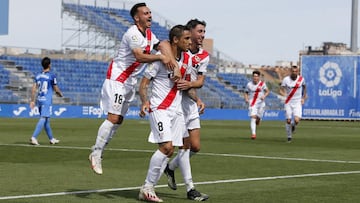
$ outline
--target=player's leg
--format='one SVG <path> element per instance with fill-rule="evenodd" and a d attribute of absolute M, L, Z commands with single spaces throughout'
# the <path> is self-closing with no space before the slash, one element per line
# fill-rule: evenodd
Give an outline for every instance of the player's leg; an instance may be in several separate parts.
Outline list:
<path fill-rule="evenodd" d="M 296 128 L 296 127 L 299 123 L 301 119 L 302 115 L 302 106 L 300 102 L 299 104 L 295 105 L 294 108 L 294 119 L 292 125 L 292 132 L 294 132 Z"/>
<path fill-rule="evenodd" d="M 40 115 L 40 119 L 38 121 L 31 138 L 30 139 L 30 144 L 35 145 L 39 145 L 37 138 L 40 133 L 44 127 L 45 126 L 46 116 L 49 116 L 50 114 L 50 110 L 49 112 L 50 105 L 44 106 L 46 105 L 40 104 L 38 107 L 38 108 Z"/>
<path fill-rule="evenodd" d="M 90 155 L 89 154 L 89 159 L 91 163 L 91 166 L 95 173 L 99 174 L 103 174 L 102 165 L 102 154 L 110 138 L 116 132 L 115 128 L 116 130 L 120 124 L 115 123 L 115 124 L 112 122 L 122 122 L 123 118 L 122 116 L 109 113 L 107 118 L 101 125 L 98 130 L 98 132 L 94 146 L 92 147 L 92 151 Z"/>
<path fill-rule="evenodd" d="M 256 129 L 257 113 L 257 109 L 254 105 L 254 107 L 249 107 L 250 123 L 251 135 L 251 139 L 256 139 Z"/>
<path fill-rule="evenodd" d="M 191 154 L 195 154 L 200 151 L 200 119 L 201 118 L 198 117 L 191 119 L 187 122 L 187 130 L 189 137 L 184 138 L 183 149 L 179 150 L 179 167 L 184 180 L 185 186 L 186 186 L 187 198 L 193 200 L 199 201 L 203 201 L 209 198 L 209 196 L 205 194 L 201 193 L 196 190 L 193 182 L 191 169 L 190 158 Z"/>
<path fill-rule="evenodd" d="M 109 141 L 123 121 L 123 116 L 128 109 L 128 103 L 126 102 L 125 95 L 126 91 L 124 86 L 120 83 L 115 81 L 105 80 L 102 88 L 100 105 L 103 110 L 108 113 L 107 119 L 100 125 L 97 135 L 95 143 L 92 148 L 92 153 L 88 156 L 91 163 L 91 166 L 95 173 L 99 174 L 103 174 L 102 165 L 102 154 L 105 148 Z"/>
<path fill-rule="evenodd" d="M 252 115 L 250 119 L 250 123 L 251 135 L 251 139 L 256 139 L 256 118 L 257 120 L 256 115 Z"/>
<path fill-rule="evenodd" d="M 45 121 L 45 130 L 49 140 L 50 144 L 55 145 L 53 144 L 57 144 L 61 141 L 53 137 L 52 128 L 51 130 L 50 121 L 50 117 L 47 117 Z"/>
<path fill-rule="evenodd" d="M 159 144 L 159 149 L 155 151 L 150 160 L 149 166 L 146 178 L 144 183 L 140 189 L 139 195 L 138 196 L 139 200 L 143 200 L 153 202 L 162 202 L 162 199 L 161 199 L 156 195 L 154 187 L 158 182 L 161 176 L 162 172 L 165 168 L 167 164 L 169 159 L 168 157 L 172 151 L 169 149 L 173 148 L 171 142 L 165 142 L 167 143 L 163 143 Z"/>
<path fill-rule="evenodd" d="M 285 127 L 287 135 L 287 141 L 290 142 L 292 141 L 292 127 L 291 123 L 293 112 L 292 108 L 291 108 L 290 104 L 285 104 L 285 114 L 286 120 Z"/>
<path fill-rule="evenodd" d="M 149 166 L 146 178 L 144 184 L 141 188 L 139 194 L 139 199 L 154 202 L 159 202 L 163 201 L 155 194 L 154 187 L 158 182 L 167 164 L 169 159 L 172 155 L 174 151 L 174 148 L 172 140 L 172 136 L 171 119 L 165 110 L 157 110 L 149 114 L 149 118 L 151 130 L 148 140 L 153 143 L 158 143 L 158 148 L 152 156 L 150 160 Z M 156 136 L 160 134 L 163 136 Z"/>
<path fill-rule="evenodd" d="M 50 117 L 52 110 L 52 106 L 49 104 L 43 104 L 41 110 L 41 114 L 44 118 L 45 116 L 45 121 L 44 125 L 45 131 L 48 137 L 50 144 L 56 144 L 60 142 L 59 140 L 53 137 L 53 135 L 50 123 Z"/>
<path fill-rule="evenodd" d="M 185 123 L 185 117 L 183 116 L 178 116 L 174 118 L 172 122 L 173 126 L 173 132 L 177 132 L 174 135 L 175 140 L 178 140 L 177 143 L 179 145 L 179 149 L 177 155 L 171 161 L 166 168 L 164 172 L 167 177 L 168 181 L 168 187 L 176 191 L 177 187 L 175 179 L 175 174 L 174 170 L 179 167 L 180 163 L 186 161 L 186 157 L 183 157 L 184 147 L 188 150 L 190 149 L 190 140 L 188 131 L 186 130 Z M 187 161 L 189 161 L 189 157 L 187 157 Z"/>
<path fill-rule="evenodd" d="M 30 144 L 35 145 L 39 145 L 38 141 L 37 140 L 38 135 L 39 135 L 42 130 L 44 126 L 45 120 L 46 118 L 45 117 L 41 117 L 38 121 L 34 131 L 31 138 L 30 139 Z"/>

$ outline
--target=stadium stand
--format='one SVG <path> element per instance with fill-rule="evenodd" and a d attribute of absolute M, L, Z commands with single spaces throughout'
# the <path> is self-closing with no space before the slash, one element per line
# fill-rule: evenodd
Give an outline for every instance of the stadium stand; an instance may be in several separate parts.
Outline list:
<path fill-rule="evenodd" d="M 54 104 L 85 105 L 97 105 L 99 100 L 100 92 L 102 83 L 105 77 L 109 59 L 98 60 L 78 57 L 78 59 L 68 59 L 67 55 L 71 54 L 68 49 L 65 53 L 45 54 L 52 58 L 52 70 L 57 76 L 60 87 L 64 94 L 65 98 L 60 98 L 54 97 Z M 42 70 L 40 64 L 42 54 L 34 55 L 16 55 L 4 54 L 0 56 L 0 62 L 1 82 L 0 86 L 1 96 L 0 101 L 10 103 L 27 103 L 29 98 L 32 83 L 34 75 Z M 209 108 L 229 108 L 246 109 L 248 105 L 244 102 L 243 93 L 244 89 L 249 79 L 245 74 L 220 72 L 217 63 L 210 63 L 208 67 L 208 72 L 205 84 L 202 88 L 197 91 L 199 95 Z M 63 3 L 63 10 L 73 16 L 77 19 L 93 27 L 96 31 L 107 35 L 119 42 L 123 34 L 132 23 L 132 20 L 129 14 L 129 10 L 123 9 L 97 7 L 93 6 L 67 3 Z M 157 35 L 159 39 L 168 39 L 168 29 L 156 22 L 152 23 L 152 31 Z M 273 93 L 270 100 L 274 100 L 269 105 L 271 109 L 280 108 L 278 98 L 276 94 Z M 140 102 L 138 96 L 132 105 L 139 106 Z"/>

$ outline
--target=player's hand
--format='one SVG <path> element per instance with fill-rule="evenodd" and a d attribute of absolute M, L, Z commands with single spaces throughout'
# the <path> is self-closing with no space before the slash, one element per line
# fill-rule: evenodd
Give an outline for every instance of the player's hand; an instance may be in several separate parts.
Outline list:
<path fill-rule="evenodd" d="M 177 84 L 177 88 L 180 90 L 187 90 L 191 88 L 191 82 L 183 79 L 182 79 L 178 81 Z"/>
<path fill-rule="evenodd" d="M 35 102 L 31 101 L 30 103 L 30 107 L 32 110 L 35 106 Z"/>
<path fill-rule="evenodd" d="M 173 77 L 170 79 L 174 82 L 178 82 L 182 77 L 181 78 L 181 73 L 179 67 L 177 65 L 176 63 L 176 65 L 173 69 L 172 72 L 173 70 Z"/>
<path fill-rule="evenodd" d="M 140 110 L 139 115 L 141 118 L 144 118 L 147 113 L 148 113 L 150 108 L 150 104 L 148 100 L 147 102 L 143 103 Z"/>
<path fill-rule="evenodd" d="M 167 59 L 165 63 L 163 60 L 163 62 L 166 66 L 168 70 L 172 71 L 176 68 L 178 68 L 178 64 L 175 59 L 170 59 L 170 57 L 168 61 Z"/>
<path fill-rule="evenodd" d="M 60 92 L 56 92 L 56 95 L 59 97 L 63 97 L 62 93 Z"/>
<path fill-rule="evenodd" d="M 205 103 L 202 102 L 201 99 L 198 99 L 197 104 L 199 112 L 199 114 L 203 114 L 205 110 Z"/>

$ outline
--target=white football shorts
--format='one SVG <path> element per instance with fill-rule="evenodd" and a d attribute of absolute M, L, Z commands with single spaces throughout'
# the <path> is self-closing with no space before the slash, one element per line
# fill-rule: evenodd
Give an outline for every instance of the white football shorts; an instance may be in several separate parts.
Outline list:
<path fill-rule="evenodd" d="M 262 118 L 264 114 L 265 108 L 265 103 L 262 103 L 255 105 L 251 107 L 250 105 L 249 107 L 248 116 L 250 117 L 254 115 L 255 115 L 260 118 Z"/>
<path fill-rule="evenodd" d="M 302 116 L 302 108 L 301 101 L 300 101 L 295 103 L 291 102 L 287 103 L 284 107 L 285 107 L 285 113 L 286 119 L 291 119 L 293 114 L 294 118 L 295 116 L 301 118 Z"/>
<path fill-rule="evenodd" d="M 185 124 L 184 117 L 182 112 L 178 112 L 178 113 L 166 110 L 156 110 L 149 113 L 149 118 L 151 131 L 148 140 L 151 143 L 160 143 L 172 141 L 172 146 L 183 146 L 183 136 L 185 132 Z"/>
<path fill-rule="evenodd" d="M 127 87 L 122 83 L 117 81 L 106 79 L 103 84 L 101 92 L 100 106 L 102 110 L 108 113 L 125 116 L 129 108 L 129 104 L 134 100 L 135 96 L 135 87 Z"/>

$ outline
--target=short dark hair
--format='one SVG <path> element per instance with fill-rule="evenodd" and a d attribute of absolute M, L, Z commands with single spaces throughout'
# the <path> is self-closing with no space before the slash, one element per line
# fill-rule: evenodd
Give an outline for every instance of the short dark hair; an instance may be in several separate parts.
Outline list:
<path fill-rule="evenodd" d="M 51 59 L 48 57 L 44 57 L 41 62 L 43 69 L 44 69 L 48 68 L 51 63 Z"/>
<path fill-rule="evenodd" d="M 260 76 L 260 71 L 258 70 L 254 70 L 252 73 L 252 75 L 255 75 L 256 74 Z"/>
<path fill-rule="evenodd" d="M 169 32 L 169 37 L 170 43 L 173 42 L 173 38 L 175 37 L 180 38 L 183 34 L 184 31 L 187 30 L 189 31 L 191 29 L 187 26 L 183 25 L 176 25 L 172 27 Z"/>
<path fill-rule="evenodd" d="M 138 3 L 133 6 L 130 11 L 130 14 L 133 19 L 135 18 L 133 17 L 137 14 L 139 6 L 140 7 L 147 6 L 146 3 L 142 2 L 143 3 Z"/>
<path fill-rule="evenodd" d="M 192 19 L 188 21 L 186 25 L 192 29 L 196 27 L 196 26 L 200 24 L 204 26 L 205 27 L 206 27 L 206 23 L 205 21 L 201 21 L 195 18 L 196 19 Z"/>

